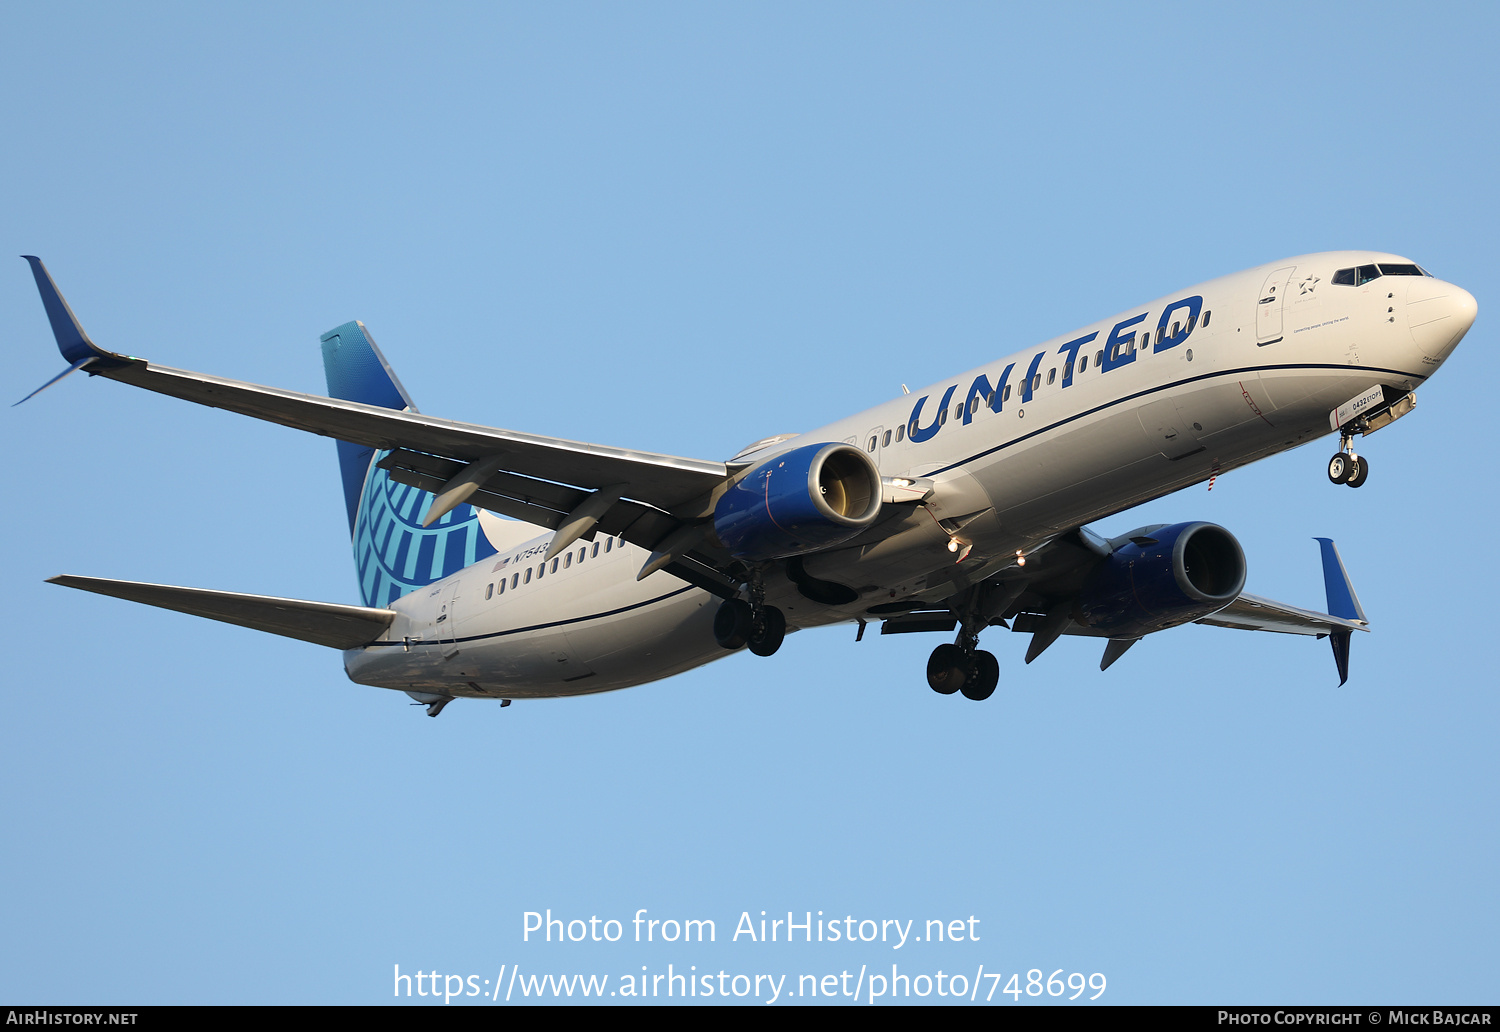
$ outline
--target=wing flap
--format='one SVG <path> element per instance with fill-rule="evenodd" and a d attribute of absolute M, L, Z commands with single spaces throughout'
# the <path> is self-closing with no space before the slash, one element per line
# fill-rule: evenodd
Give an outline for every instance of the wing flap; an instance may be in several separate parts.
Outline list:
<path fill-rule="evenodd" d="M 339 649 L 357 648 L 381 637 L 396 615 L 389 610 L 214 590 L 67 575 L 50 578 L 48 582 L 255 629 Z"/>

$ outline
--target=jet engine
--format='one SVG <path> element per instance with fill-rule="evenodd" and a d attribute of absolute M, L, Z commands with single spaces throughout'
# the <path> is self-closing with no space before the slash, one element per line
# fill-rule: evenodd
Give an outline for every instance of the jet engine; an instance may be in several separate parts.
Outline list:
<path fill-rule="evenodd" d="M 739 478 L 718 501 L 714 511 L 714 531 L 720 542 L 737 558 L 758 561 L 798 555 L 846 542 L 876 521 L 882 498 L 881 475 L 871 459 L 859 449 L 844 443 L 809 444 L 770 458 Z"/>
<path fill-rule="evenodd" d="M 1080 623 L 1118 638 L 1135 637 L 1196 620 L 1223 609 L 1238 597 L 1246 581 L 1246 562 L 1240 544 L 1225 528 L 1202 522 L 1191 522 L 1139 531 L 1101 562 L 1087 577 L 1078 597 L 1074 618 Z"/>

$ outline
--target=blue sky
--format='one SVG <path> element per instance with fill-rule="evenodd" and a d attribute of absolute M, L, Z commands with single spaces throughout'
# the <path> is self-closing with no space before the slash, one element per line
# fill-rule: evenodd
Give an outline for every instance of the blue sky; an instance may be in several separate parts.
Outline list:
<path fill-rule="evenodd" d="M 990 630 L 1002 687 L 985 705 L 933 695 L 922 678 L 930 636 L 853 639 L 852 628 L 795 634 L 771 661 L 742 655 L 657 684 L 596 697 L 498 707 L 461 701 L 430 721 L 401 695 L 347 683 L 333 651 L 43 584 L 68 572 L 353 602 L 356 592 L 331 442 L 103 382 L 73 378 L 4 416 L 9 449 L 0 820 L 0 998 L 20 1003 L 385 1002 L 394 966 L 446 974 L 704 971 L 836 974 L 842 970 L 1104 972 L 1107 1002 L 1496 1002 L 1497 720 L 1489 605 L 1496 573 L 1486 414 L 1497 373 L 1487 286 L 1495 281 L 1496 17 L 1488 5 L 1085 5 L 147 5 L 11 5 L 0 11 L 0 241 L 43 258 L 100 345 L 176 366 L 321 393 L 320 332 L 362 318 L 423 410 L 498 426 L 712 459 L 768 434 L 804 429 L 1189 284 L 1302 252 L 1354 247 L 1401 252 L 1476 294 L 1480 320 L 1406 420 L 1368 441 L 1373 475 L 1358 493 L 1326 483 L 1327 439 L 1104 522 L 1101 531 L 1198 518 L 1224 523 L 1246 547 L 1251 592 L 1322 608 L 1315 534 L 1335 537 L 1375 629 L 1355 642 L 1351 683 L 1340 690 L 1326 643 L 1189 626 L 1151 637 L 1102 675 L 1095 644 L 1064 640 L 1028 668 L 1024 636 Z M 879 919 L 979 918 L 980 942 L 890 945 L 728 941 L 742 911 Z M 705 945 L 523 943 L 524 912 L 714 919 L 719 941 Z M 24 262 L 0 278 L 8 397 L 19 398 L 61 368 Z"/>

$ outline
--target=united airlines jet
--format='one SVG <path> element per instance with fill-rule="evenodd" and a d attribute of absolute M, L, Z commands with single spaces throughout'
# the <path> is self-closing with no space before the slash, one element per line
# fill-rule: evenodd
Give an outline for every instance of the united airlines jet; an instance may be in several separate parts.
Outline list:
<path fill-rule="evenodd" d="M 1370 462 L 1353 444 L 1413 410 L 1417 388 L 1446 360 L 1476 318 L 1475 298 L 1403 257 L 1363 251 L 1298 256 L 1184 289 L 810 431 L 764 437 L 723 462 L 684 458 L 485 427 L 421 414 L 363 324 L 350 321 L 321 336 L 329 398 L 159 366 L 94 345 L 38 258 L 27 257 L 67 369 L 44 387 L 75 370 L 335 438 L 362 606 L 76 576 L 53 577 L 60 584 L 339 648 L 354 682 L 404 691 L 435 716 L 455 697 L 501 700 L 570 696 L 641 685 L 743 650 L 772 657 L 789 631 L 840 623 L 955 636 L 932 650 L 925 677 L 934 691 L 983 701 L 997 689 L 1000 664 L 977 643 L 991 626 L 1031 634 L 1027 664 L 1065 634 L 1103 639 L 1103 670 L 1145 635 L 1188 623 L 1329 637 L 1342 685 L 1347 680 L 1351 634 L 1369 625 L 1333 542 L 1320 537 L 1328 613 L 1245 594 L 1246 557 L 1229 529 L 1200 521 L 1148 526 L 1105 540 L 1085 524 L 1328 434 L 1339 436 L 1328 479 L 1356 489 L 1370 476 Z"/>

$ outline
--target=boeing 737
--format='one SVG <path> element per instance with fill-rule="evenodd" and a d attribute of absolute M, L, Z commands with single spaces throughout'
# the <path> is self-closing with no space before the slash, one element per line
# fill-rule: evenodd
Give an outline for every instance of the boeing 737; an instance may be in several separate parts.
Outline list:
<path fill-rule="evenodd" d="M 1229 529 L 1200 521 L 1148 526 L 1106 540 L 1085 525 L 1330 433 L 1341 442 L 1327 469 L 1332 483 L 1359 488 L 1371 469 L 1353 443 L 1412 411 L 1417 391 L 1469 331 L 1478 309 L 1471 294 L 1398 255 L 1338 251 L 1294 257 L 1178 291 L 805 433 L 764 436 L 725 461 L 691 459 L 497 429 L 421 414 L 363 324 L 351 321 L 321 336 L 328 398 L 159 366 L 94 345 L 39 259 L 27 256 L 66 369 L 40 390 L 76 370 L 335 439 L 362 606 L 78 576 L 57 576 L 51 582 L 339 648 L 353 682 L 404 691 L 435 716 L 454 698 L 510 700 L 580 695 L 649 683 L 744 649 L 769 658 L 790 631 L 837 624 L 956 635 L 932 651 L 925 676 L 935 692 L 986 700 L 1000 681 L 999 661 L 977 643 L 991 626 L 1031 634 L 1027 664 L 1065 634 L 1103 639 L 1103 670 L 1145 635 L 1188 623 L 1329 637 L 1342 686 L 1348 679 L 1351 634 L 1369 625 L 1332 539 L 1320 538 L 1328 613 L 1245 594 L 1246 557 Z"/>

